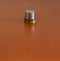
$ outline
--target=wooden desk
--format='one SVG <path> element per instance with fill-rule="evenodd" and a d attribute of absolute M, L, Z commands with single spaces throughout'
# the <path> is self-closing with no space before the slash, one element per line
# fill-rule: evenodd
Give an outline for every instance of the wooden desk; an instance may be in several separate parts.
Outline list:
<path fill-rule="evenodd" d="M 60 61 L 60 0 L 56 1 L 58 0 L 53 1 L 55 0 L 47 1 L 49 0 L 35 0 L 28 2 L 28 0 L 20 0 L 22 1 L 16 0 L 8 0 L 10 1 L 6 0 L 7 1 L 3 0 L 2 1 L 0 0 L 0 61 Z M 24 24 L 24 14 L 26 13 L 24 13 L 27 8 L 33 9 L 36 10 L 37 21 L 36 25 L 32 25 Z"/>

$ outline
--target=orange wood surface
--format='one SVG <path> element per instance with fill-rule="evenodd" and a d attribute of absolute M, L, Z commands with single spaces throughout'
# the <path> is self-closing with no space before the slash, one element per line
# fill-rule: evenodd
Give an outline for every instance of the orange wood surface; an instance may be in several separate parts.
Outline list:
<path fill-rule="evenodd" d="M 5 0 L 7 1 L 3 0 L 0 0 L 0 61 L 60 61 L 60 0 Z M 26 8 L 27 9 L 32 9 L 36 11 L 36 17 L 37 23 L 35 25 L 27 24 L 24 23 L 24 17 Z"/>

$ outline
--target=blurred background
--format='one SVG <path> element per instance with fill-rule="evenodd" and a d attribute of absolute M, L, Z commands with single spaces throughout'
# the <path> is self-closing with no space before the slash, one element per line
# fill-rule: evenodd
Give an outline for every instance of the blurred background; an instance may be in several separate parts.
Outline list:
<path fill-rule="evenodd" d="M 60 0 L 0 0 L 0 61 L 11 61 L 9 60 L 14 61 L 21 61 L 19 60 L 26 61 L 24 60 L 28 61 L 30 60 L 33 61 L 41 61 L 39 60 L 44 61 L 59 61 L 60 57 Z M 28 9 L 32 9 L 36 11 L 36 17 L 37 23 L 36 25 L 32 25 L 24 24 L 24 20 L 25 10 L 27 10 Z"/>

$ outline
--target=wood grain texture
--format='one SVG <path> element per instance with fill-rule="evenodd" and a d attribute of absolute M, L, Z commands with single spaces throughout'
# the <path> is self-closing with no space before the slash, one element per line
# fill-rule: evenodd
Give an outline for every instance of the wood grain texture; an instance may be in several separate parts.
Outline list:
<path fill-rule="evenodd" d="M 60 61 L 60 1 L 58 0 L 32 0 L 34 1 L 30 0 L 5 0 L 7 1 L 3 0 L 0 0 L 0 61 Z M 37 22 L 36 25 L 26 24 L 24 22 L 24 18 L 25 10 L 27 9 L 32 9 L 36 11 L 36 18 Z"/>

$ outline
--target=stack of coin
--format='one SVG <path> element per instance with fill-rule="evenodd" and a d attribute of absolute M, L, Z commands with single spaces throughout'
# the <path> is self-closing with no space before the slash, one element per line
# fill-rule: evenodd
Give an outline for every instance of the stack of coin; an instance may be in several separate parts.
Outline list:
<path fill-rule="evenodd" d="M 28 23 L 34 23 L 35 25 L 36 21 L 35 12 L 34 10 L 26 10 L 25 13 L 25 19 L 24 17 L 25 21 L 23 22 Z"/>

